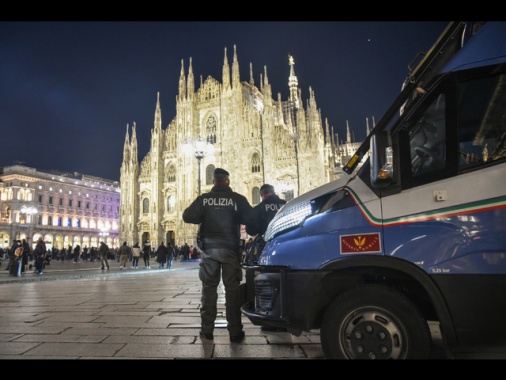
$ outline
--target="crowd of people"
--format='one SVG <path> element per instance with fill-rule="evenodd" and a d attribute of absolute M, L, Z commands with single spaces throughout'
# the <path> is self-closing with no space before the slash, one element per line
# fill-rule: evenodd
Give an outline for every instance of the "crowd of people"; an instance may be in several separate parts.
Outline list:
<path fill-rule="evenodd" d="M 147 241 L 142 250 L 137 242 L 131 248 L 125 241 L 123 245 L 127 251 L 121 262 L 121 247 L 111 248 L 102 241 L 99 247 L 82 247 L 78 245 L 60 249 L 53 247 L 47 250 L 41 236 L 35 244 L 35 248 L 31 249 L 26 239 L 19 240 L 13 239 L 11 247 L 5 249 L 0 247 L 0 259 L 8 262 L 4 269 L 9 271 L 9 275 L 20 277 L 30 269 L 34 269 L 36 273 L 43 274 L 43 270 L 52 260 L 78 263 L 82 261 L 100 262 L 102 269 L 109 269 L 108 260 L 115 260 L 121 264 L 120 269 L 126 268 L 129 262 L 134 269 L 139 268 L 139 263 L 144 262 L 144 268 L 151 269 L 150 261 L 156 262 L 159 268 L 172 268 L 173 261 L 197 260 L 200 256 L 200 250 L 196 247 L 186 243 L 182 246 L 171 245 L 170 241 L 166 247 L 162 241 L 159 247 L 153 248 Z M 23 255 L 15 258 L 15 252 L 18 247 L 23 247 Z"/>

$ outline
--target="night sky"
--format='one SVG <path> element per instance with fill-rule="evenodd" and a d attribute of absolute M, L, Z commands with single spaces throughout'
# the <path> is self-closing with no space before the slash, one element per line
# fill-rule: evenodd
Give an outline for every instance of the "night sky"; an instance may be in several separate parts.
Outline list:
<path fill-rule="evenodd" d="M 428 50 L 447 25 L 447 21 L 359 21 L 306 21 L 302 22 L 264 21 L 186 22 L 60 21 L 1 21 L 0 26 L 0 121 L 1 134 L 0 167 L 18 163 L 39 169 L 81 173 L 119 181 L 127 123 L 136 123 L 140 162 L 149 150 L 157 95 L 160 91 L 163 130 L 174 119 L 182 59 L 186 75 L 191 57 L 197 91 L 201 80 L 211 76 L 221 82 L 225 48 L 230 66 L 236 44 L 241 81 L 250 81 L 250 63 L 252 63 L 254 84 L 259 88 L 265 65 L 275 100 L 279 92 L 285 101 L 288 95 L 289 55 L 294 56 L 294 67 L 305 105 L 309 95 L 309 88 L 313 89 L 323 120 L 327 119 L 341 140 L 345 138 L 347 120 L 357 142 L 365 137 L 366 117 L 372 129 L 372 117 L 377 123 L 400 91 L 410 64 L 419 52 Z"/>

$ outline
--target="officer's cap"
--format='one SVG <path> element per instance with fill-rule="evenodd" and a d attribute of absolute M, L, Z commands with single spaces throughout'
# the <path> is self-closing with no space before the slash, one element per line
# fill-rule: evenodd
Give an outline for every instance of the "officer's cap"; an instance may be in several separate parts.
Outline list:
<path fill-rule="evenodd" d="M 229 172 L 221 168 L 216 168 L 214 172 L 214 176 L 219 175 L 229 176 Z"/>
<path fill-rule="evenodd" d="M 261 186 L 260 191 L 261 192 L 272 192 L 274 191 L 274 187 L 272 185 L 268 184 L 265 184 Z"/>
<path fill-rule="evenodd" d="M 228 180 L 229 174 L 229 172 L 221 168 L 216 168 L 214 172 L 214 179 L 219 182 L 224 182 L 224 181 Z"/>

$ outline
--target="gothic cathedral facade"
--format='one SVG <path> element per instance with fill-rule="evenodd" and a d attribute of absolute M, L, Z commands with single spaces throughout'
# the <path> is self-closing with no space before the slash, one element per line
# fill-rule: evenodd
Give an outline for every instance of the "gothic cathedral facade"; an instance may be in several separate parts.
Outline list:
<path fill-rule="evenodd" d="M 317 106 L 313 91 L 309 87 L 309 98 L 304 104 L 295 74 L 293 57 L 289 57 L 290 74 L 288 80 L 289 98 L 282 101 L 280 93 L 274 100 L 266 69 L 258 87 L 254 83 L 251 64 L 249 81 L 241 81 L 236 49 L 234 45 L 232 67 L 229 66 L 226 47 L 222 72 L 222 83 L 210 76 L 196 90 L 191 58 L 187 76 L 182 61 L 175 117 L 163 130 L 159 93 L 157 97 L 149 151 L 139 164 L 135 122 L 131 129 L 127 126 L 120 177 L 120 240 L 133 244 L 138 241 L 142 246 L 147 240 L 155 248 L 162 242 L 180 246 L 186 243 L 196 245 L 197 226 L 183 223 L 182 213 L 200 192 L 208 192 L 212 187 L 212 176 L 215 168 L 220 167 L 230 172 L 231 188 L 247 197 L 252 205 L 260 203 L 259 189 L 264 182 L 274 185 L 279 196 L 290 199 L 337 178 L 343 149 L 330 132 L 327 120 L 323 126 L 321 113 Z M 197 159 L 193 148 L 185 154 L 185 147 L 199 139 L 205 140 L 207 147 Z"/>

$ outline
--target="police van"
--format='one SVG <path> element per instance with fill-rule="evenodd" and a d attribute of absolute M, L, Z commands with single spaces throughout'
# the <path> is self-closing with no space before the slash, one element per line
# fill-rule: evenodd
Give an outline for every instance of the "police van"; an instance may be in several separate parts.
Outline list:
<path fill-rule="evenodd" d="M 409 75 L 402 91 L 345 167 L 343 177 L 297 197 L 281 208 L 264 234 L 265 245 L 257 263 L 244 266 L 250 280 L 246 285 L 249 296 L 241 311 L 256 325 L 286 328 L 293 335 L 319 328 L 323 352 L 328 359 L 423 359 L 431 357 L 432 341 L 429 322 L 438 322 L 447 356 L 479 345 L 490 347 L 506 345 L 506 22 L 451 22 Z"/>

